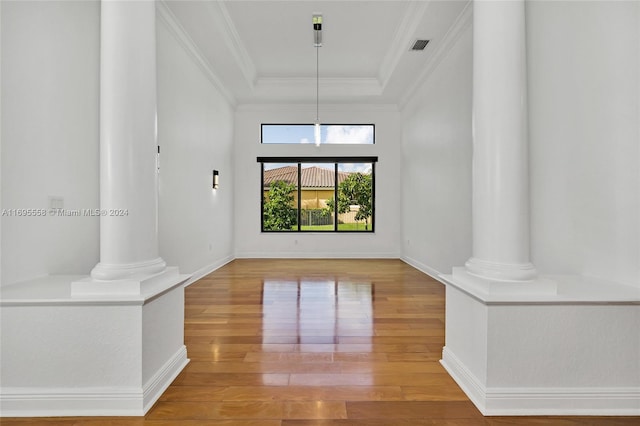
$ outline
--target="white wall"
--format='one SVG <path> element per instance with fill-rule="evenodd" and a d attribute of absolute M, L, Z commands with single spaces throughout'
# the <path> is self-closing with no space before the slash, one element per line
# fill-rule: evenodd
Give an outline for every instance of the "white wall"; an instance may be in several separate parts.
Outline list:
<path fill-rule="evenodd" d="M 472 56 L 472 32 L 469 24 L 451 49 L 416 92 L 414 96 L 402 110 L 403 151 L 402 184 L 403 202 L 402 229 L 403 258 L 424 271 L 434 274 L 451 272 L 451 267 L 462 265 L 471 256 L 471 155 L 472 151 L 471 130 Z"/>
<path fill-rule="evenodd" d="M 636 2 L 535 2 L 527 2 L 531 185 L 531 258 L 541 274 L 579 274 L 640 286 L 640 68 L 640 4 Z M 402 111 L 403 133 L 403 257 L 428 271 L 448 273 L 451 267 L 463 265 L 471 253 L 471 185 L 471 75 L 472 57 L 471 32 L 469 28 Z"/>
<path fill-rule="evenodd" d="M 2 92 L 2 65 L 1 67 L 2 62 L 1 58 L 2 52 L 2 7 L 0 3 L 0 211 L 3 207 L 3 203 L 2 188 L 1 181 L 2 183 L 2 155 L 1 157 L 2 149 L 2 104 L 1 99 L 3 99 Z M 2 258 L 2 229 L 1 218 L 0 220 L 0 286 L 2 286 L 2 267 L 3 263 Z"/>
<path fill-rule="evenodd" d="M 569 2 L 527 1 L 527 11 L 531 210 L 531 259 L 541 275 L 568 274 L 573 276 L 559 281 L 558 294 L 541 295 L 533 304 L 526 301 L 527 295 L 496 291 L 501 303 L 491 303 L 488 296 L 473 292 L 473 286 L 454 276 L 447 288 L 446 343 L 442 363 L 484 415 L 565 415 L 592 414 L 631 415 L 638 414 L 638 398 L 640 342 L 636 325 L 640 317 L 636 289 L 603 285 L 603 279 L 640 286 L 639 133 L 640 70 L 638 66 L 640 17 L 639 2 Z M 580 275 L 596 276 L 596 280 L 582 279 Z"/>
<path fill-rule="evenodd" d="M 529 80 L 532 211 L 532 260 L 541 273 L 564 273 L 589 275 L 640 287 L 640 66 L 640 2 L 527 2 L 528 54 Z"/>
<path fill-rule="evenodd" d="M 1 1 L 2 130 L 2 165 L 1 169 L 2 205 L 4 209 L 48 209 L 50 196 L 64 197 L 64 209 L 99 208 L 98 152 L 99 136 L 99 2 L 25 2 Z M 2 231 L 2 259 L 1 284 L 5 285 L 47 274 L 86 273 L 98 262 L 98 217 L 11 217 L 3 216 L 1 221 Z"/>
<path fill-rule="evenodd" d="M 235 253 L 237 257 L 400 257 L 399 242 L 401 214 L 400 124 L 398 110 L 394 107 L 379 105 L 360 106 L 356 105 L 321 105 L 320 112 L 321 119 L 328 123 L 340 123 L 375 124 L 375 145 L 294 145 L 260 145 L 260 123 L 312 123 L 315 118 L 315 106 L 298 106 L 251 105 L 239 107 L 236 113 L 235 138 Z M 336 233 L 261 233 L 260 216 L 261 179 L 260 164 L 255 160 L 259 156 L 315 156 L 379 156 L 375 171 L 375 233 L 340 234 Z"/>
<path fill-rule="evenodd" d="M 100 2 L 24 2 L 2 1 L 2 10 L 2 170 L 2 209 L 49 209 L 49 196 L 63 197 L 65 210 L 99 207 L 99 86 Z M 168 30 L 166 23 L 158 19 L 158 90 L 159 142 L 162 146 L 159 217 L 160 253 L 169 265 L 179 266 L 183 272 L 193 272 L 228 260 L 233 253 L 232 212 L 233 207 L 232 152 L 233 112 L 229 105 Z M 2 217 L 2 285 L 50 274 L 87 274 L 99 260 L 99 219 L 95 217 L 49 217 Z M 214 168 L 219 169 L 224 183 L 216 193 L 211 188 L 211 175 Z"/>
<path fill-rule="evenodd" d="M 179 42 L 167 21 L 159 19 L 157 24 L 158 44 L 158 140 L 161 147 L 159 185 L 159 235 L 160 255 L 168 265 L 178 266 L 182 273 L 204 272 L 228 261 L 233 254 L 233 209 L 234 187 L 232 155 L 233 131 L 233 110 L 187 50 Z M 214 192 L 212 188 L 212 169 L 220 170 L 220 188 Z"/>

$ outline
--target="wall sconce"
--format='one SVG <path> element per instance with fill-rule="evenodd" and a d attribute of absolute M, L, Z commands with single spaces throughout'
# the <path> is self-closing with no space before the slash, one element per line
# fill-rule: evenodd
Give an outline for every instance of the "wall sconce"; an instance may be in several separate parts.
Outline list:
<path fill-rule="evenodd" d="M 219 185 L 219 174 L 218 170 L 213 170 L 213 189 L 218 189 Z"/>

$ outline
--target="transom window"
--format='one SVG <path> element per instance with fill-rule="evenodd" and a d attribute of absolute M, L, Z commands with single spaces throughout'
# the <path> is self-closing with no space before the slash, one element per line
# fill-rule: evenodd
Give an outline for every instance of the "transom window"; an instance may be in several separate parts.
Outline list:
<path fill-rule="evenodd" d="M 373 232 L 375 220 L 375 165 L 378 157 L 258 157 L 257 161 L 261 163 L 262 176 L 261 189 L 261 232 Z"/>
<path fill-rule="evenodd" d="M 373 124 L 320 124 L 319 144 L 375 144 L 375 130 Z M 261 129 L 261 142 L 264 144 L 312 144 L 316 143 L 315 124 L 262 124 Z"/>

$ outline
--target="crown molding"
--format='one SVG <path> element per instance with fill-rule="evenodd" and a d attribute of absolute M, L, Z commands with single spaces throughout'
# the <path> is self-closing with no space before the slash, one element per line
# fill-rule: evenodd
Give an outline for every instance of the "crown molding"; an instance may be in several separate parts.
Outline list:
<path fill-rule="evenodd" d="M 221 32 L 225 43 L 235 60 L 236 64 L 240 69 L 245 80 L 249 87 L 253 90 L 257 77 L 257 73 L 256 68 L 245 46 L 240 37 L 227 8 L 223 2 L 219 1 L 207 2 L 209 10 L 217 25 L 217 29 Z"/>
<path fill-rule="evenodd" d="M 416 79 L 415 82 L 408 87 L 399 99 L 398 105 L 401 110 L 410 102 L 417 92 L 418 87 L 426 81 L 433 72 L 444 60 L 466 30 L 471 27 L 472 23 L 473 10 L 472 1 L 469 0 L 453 24 L 449 29 L 440 42 L 436 42 L 433 52 L 426 64 L 425 68 Z"/>
<path fill-rule="evenodd" d="M 415 37 L 414 35 L 431 1 L 429 0 L 417 2 L 410 2 L 404 16 L 396 29 L 393 40 L 381 64 L 378 74 L 378 78 L 382 88 L 386 87 L 402 58 L 409 48 L 411 40 Z"/>
<path fill-rule="evenodd" d="M 239 105 L 236 109 L 237 112 L 276 112 L 287 113 L 294 109 L 297 111 L 308 112 L 310 113 L 315 112 L 316 104 L 297 104 L 293 105 L 289 103 L 288 104 L 274 103 L 248 103 Z M 371 103 L 351 103 L 347 104 L 333 103 L 323 104 L 322 108 L 326 111 L 338 112 L 345 111 L 351 112 L 355 111 L 362 112 L 399 112 L 397 105 L 394 103 L 383 103 L 379 104 Z"/>
<path fill-rule="evenodd" d="M 214 71 L 212 66 L 180 23 L 164 0 L 156 1 L 156 11 L 160 22 L 164 23 L 174 37 L 184 50 L 201 70 L 205 76 L 230 104 L 234 109 L 237 104 L 237 100 Z"/>
<path fill-rule="evenodd" d="M 330 77 L 321 77 L 319 80 L 320 88 L 329 91 L 336 91 L 340 93 L 346 91 L 351 92 L 355 91 L 363 95 L 380 95 L 383 89 L 378 78 L 372 78 Z M 311 90 L 315 93 L 316 87 L 316 77 L 265 77 L 258 79 L 255 86 L 256 90 L 267 90 L 272 88 L 280 90 L 288 87 L 297 90 L 302 90 L 306 89 Z"/>
<path fill-rule="evenodd" d="M 376 97 L 382 94 L 383 88 L 377 78 L 320 78 L 319 82 L 320 90 L 320 98 L 331 101 L 331 99 L 349 97 Z M 259 78 L 254 88 L 254 94 L 259 97 L 280 96 L 284 93 L 299 94 L 315 94 L 316 88 L 316 78 L 274 77 L 267 78 Z"/>

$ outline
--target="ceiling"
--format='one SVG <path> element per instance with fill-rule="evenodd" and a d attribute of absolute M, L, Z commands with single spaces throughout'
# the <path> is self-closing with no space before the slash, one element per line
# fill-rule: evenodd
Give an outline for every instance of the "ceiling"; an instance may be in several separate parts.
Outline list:
<path fill-rule="evenodd" d="M 402 104 L 448 48 L 462 28 L 469 24 L 470 0 L 369 0 L 282 1 L 260 0 L 211 0 L 207 1 L 166 0 L 161 3 L 161 14 L 182 39 L 226 96 L 235 104 L 276 103 L 316 103 L 316 53 L 319 54 L 319 98 L 322 103 L 365 103 Z M 312 16 L 315 12 L 323 15 L 323 46 L 316 52 L 313 42 Z M 430 39 L 424 52 L 409 51 L 415 39 Z"/>

